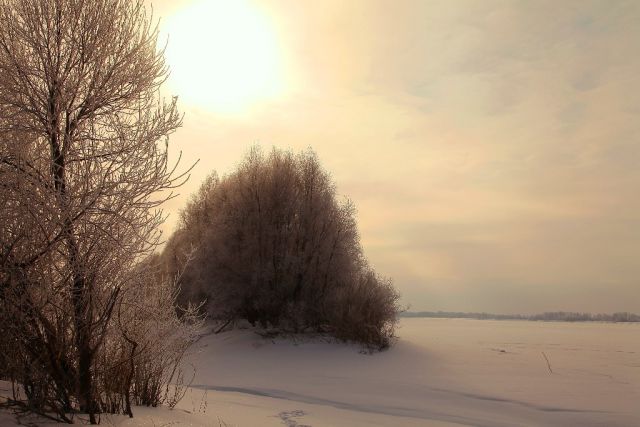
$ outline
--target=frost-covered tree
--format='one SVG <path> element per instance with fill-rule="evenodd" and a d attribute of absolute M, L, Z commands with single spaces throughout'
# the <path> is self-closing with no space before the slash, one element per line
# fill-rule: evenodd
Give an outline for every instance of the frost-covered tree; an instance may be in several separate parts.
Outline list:
<path fill-rule="evenodd" d="M 390 281 L 375 274 L 364 258 L 357 229 L 354 206 L 349 200 L 339 201 L 330 175 L 322 168 L 316 155 L 310 150 L 297 155 L 275 149 L 266 155 L 254 147 L 233 173 L 220 179 L 213 175 L 207 179 L 183 212 L 180 227 L 167 246 L 163 256 L 170 271 L 191 247 L 198 248 L 194 259 L 187 267 L 182 279 L 183 301 L 207 299 L 209 315 L 224 321 L 241 318 L 267 326 L 274 326 L 294 331 L 311 330 L 327 331 L 340 338 L 354 340 L 378 347 L 385 347 L 392 336 L 398 310 L 398 295 Z"/>
<path fill-rule="evenodd" d="M 15 363 L 32 407 L 54 409 L 63 420 L 74 410 L 88 412 L 92 423 L 97 422 L 95 414 L 102 410 L 103 391 L 97 377 L 107 368 L 98 361 L 107 344 L 114 344 L 114 315 L 125 304 L 138 277 L 135 266 L 157 246 L 163 214 L 158 208 L 168 196 L 158 197 L 157 193 L 179 186 L 184 179 L 167 160 L 167 137 L 182 124 L 174 99 L 164 103 L 157 93 L 167 74 L 162 52 L 157 49 L 157 31 L 141 0 L 0 0 L 0 297 L 4 345 L 22 350 Z"/>

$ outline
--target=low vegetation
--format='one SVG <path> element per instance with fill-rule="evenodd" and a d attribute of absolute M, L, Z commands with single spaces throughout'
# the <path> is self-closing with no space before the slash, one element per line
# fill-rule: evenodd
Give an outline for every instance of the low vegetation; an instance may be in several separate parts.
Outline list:
<path fill-rule="evenodd" d="M 600 322 L 613 322 L 617 323 L 628 322 L 640 322 L 640 315 L 626 312 L 618 312 L 610 314 L 597 314 L 573 312 L 547 312 L 533 315 L 480 313 L 468 312 L 448 312 L 438 311 L 436 312 L 406 312 L 401 315 L 405 317 L 434 318 L 466 318 L 482 320 L 518 320 L 541 321 L 585 322 L 593 321 Z"/>

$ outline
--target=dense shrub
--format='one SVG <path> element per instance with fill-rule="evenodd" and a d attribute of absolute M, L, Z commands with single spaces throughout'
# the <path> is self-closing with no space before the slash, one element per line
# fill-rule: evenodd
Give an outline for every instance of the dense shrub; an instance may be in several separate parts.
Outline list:
<path fill-rule="evenodd" d="M 234 172 L 220 180 L 215 174 L 208 178 L 183 211 L 179 228 L 169 242 L 163 254 L 170 275 L 193 248 L 197 249 L 182 278 L 181 304 L 207 299 L 207 311 L 212 318 L 222 320 L 245 319 L 266 327 L 276 327 L 295 332 L 310 330 L 327 331 L 342 339 L 353 340 L 381 348 L 387 346 L 393 334 L 398 308 L 398 295 L 389 281 L 376 275 L 364 258 L 359 241 L 353 204 L 347 200 L 339 202 L 331 176 L 322 169 L 315 154 L 311 150 L 298 154 L 274 149 L 267 156 L 254 147 Z"/>
<path fill-rule="evenodd" d="M 156 406 L 160 404 L 175 405 L 185 391 L 184 384 L 190 379 L 182 369 L 182 360 L 189 346 L 197 340 L 202 324 L 202 318 L 193 307 L 176 311 L 177 288 L 173 279 L 160 274 L 157 257 L 150 257 L 126 273 L 128 280 L 122 287 L 114 304 L 112 320 L 98 336 L 102 343 L 92 363 L 92 380 L 96 412 L 132 414 L 132 405 Z M 76 397 L 78 378 L 77 366 L 74 362 L 76 349 L 72 345 L 73 335 L 68 332 L 72 317 L 64 308 L 55 310 L 46 306 L 65 306 L 64 294 L 55 292 L 47 283 L 31 283 L 9 282 L 0 276 L 0 320 L 3 332 L 0 336 L 0 377 L 12 381 L 18 393 L 14 397 L 16 404 L 23 400 L 30 410 L 55 416 L 62 421 L 71 421 L 74 414 L 81 411 Z"/>

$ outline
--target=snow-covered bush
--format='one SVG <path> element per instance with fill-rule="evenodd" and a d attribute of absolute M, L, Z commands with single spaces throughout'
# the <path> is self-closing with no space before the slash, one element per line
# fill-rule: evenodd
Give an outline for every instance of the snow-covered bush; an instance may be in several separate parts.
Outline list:
<path fill-rule="evenodd" d="M 267 156 L 254 147 L 235 171 L 221 179 L 213 174 L 207 179 L 182 213 L 180 226 L 164 251 L 163 258 L 170 274 L 191 247 L 198 247 L 196 255 L 185 271 L 181 281 L 182 292 L 180 298 L 183 303 L 207 298 L 207 311 L 212 318 L 224 320 L 243 318 L 266 327 L 276 327 L 290 331 L 323 330 L 345 340 L 353 340 L 377 347 L 386 347 L 393 333 L 398 311 L 398 295 L 388 279 L 380 278 L 373 273 L 362 253 L 355 217 L 355 208 L 349 200 L 339 201 L 330 175 L 320 165 L 317 156 L 310 150 L 297 154 L 273 149 Z"/>

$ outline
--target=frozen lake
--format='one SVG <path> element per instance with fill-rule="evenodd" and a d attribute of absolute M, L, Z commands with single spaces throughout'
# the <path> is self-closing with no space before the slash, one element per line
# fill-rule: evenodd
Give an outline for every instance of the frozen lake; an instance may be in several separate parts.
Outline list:
<path fill-rule="evenodd" d="M 280 339 L 267 341 L 248 330 L 234 331 L 205 337 L 200 341 L 201 351 L 190 360 L 197 370 L 194 381 L 177 410 L 155 409 L 136 409 L 136 418 L 106 417 L 105 421 L 118 425 L 162 425 L 297 426 L 418 426 L 461 425 L 484 426 L 640 426 L 640 324 L 568 323 L 412 318 L 402 320 L 398 332 L 400 339 L 392 349 L 374 355 L 361 354 L 356 346 L 315 341 L 296 343 Z"/>

